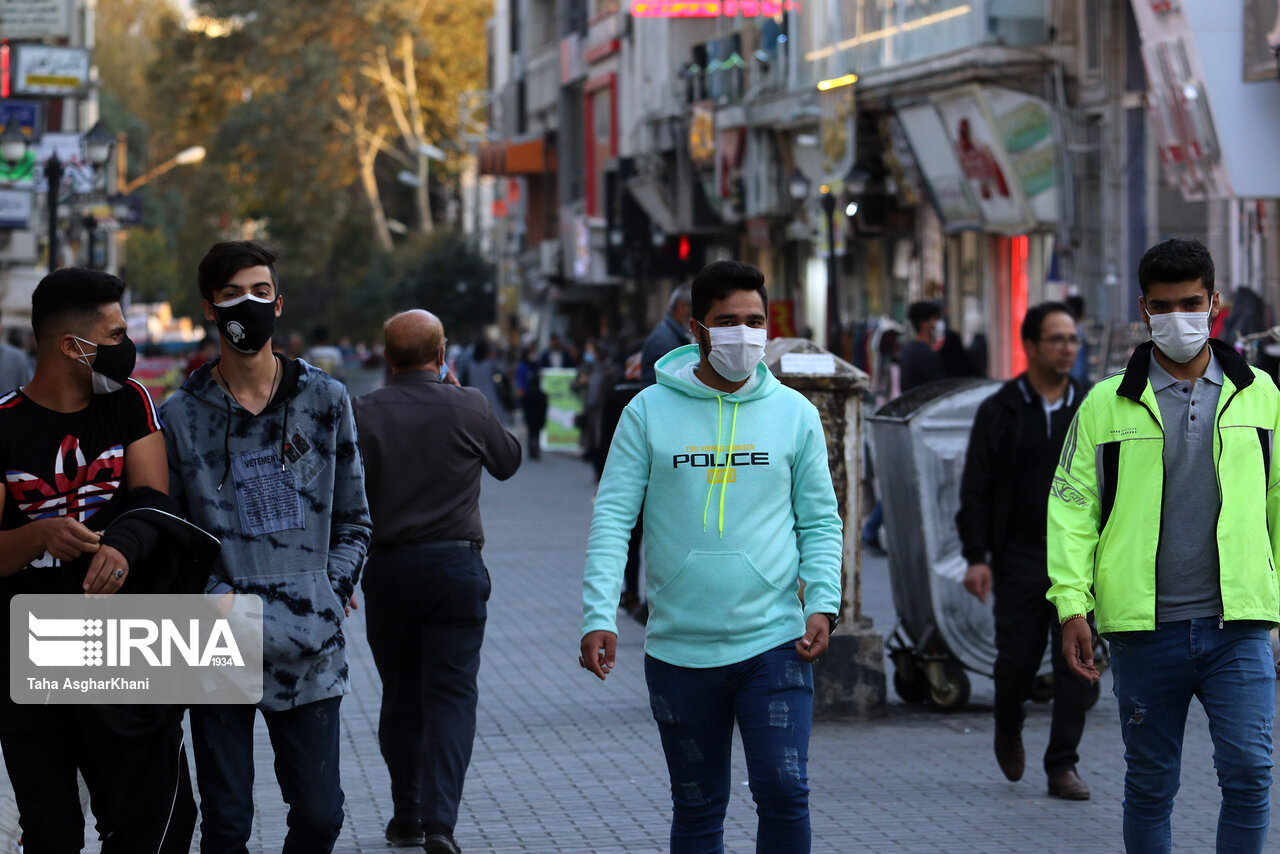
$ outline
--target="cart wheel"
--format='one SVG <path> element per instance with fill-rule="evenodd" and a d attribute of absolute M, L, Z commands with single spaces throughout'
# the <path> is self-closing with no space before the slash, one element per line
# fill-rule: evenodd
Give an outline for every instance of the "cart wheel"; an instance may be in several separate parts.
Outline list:
<path fill-rule="evenodd" d="M 1030 693 L 1030 699 L 1039 703 L 1046 703 L 1052 700 L 1053 694 L 1053 678 L 1052 674 L 1044 674 L 1034 678 Z"/>
<path fill-rule="evenodd" d="M 930 683 L 929 688 L 929 698 L 931 703 L 940 710 L 951 711 L 962 708 L 967 702 L 970 696 L 971 688 L 970 682 L 962 667 L 955 661 L 946 661 L 943 666 L 944 670 L 944 683 L 940 688 Z"/>
<path fill-rule="evenodd" d="M 1088 685 L 1085 704 L 1085 710 L 1092 709 L 1099 699 L 1101 690 L 1100 681 L 1093 681 Z"/>
<path fill-rule="evenodd" d="M 911 670 L 904 675 L 904 668 L 895 665 L 893 680 L 894 689 L 900 698 L 905 702 L 915 704 L 923 703 L 929 699 L 929 685 L 922 671 L 912 662 L 907 665 Z"/>

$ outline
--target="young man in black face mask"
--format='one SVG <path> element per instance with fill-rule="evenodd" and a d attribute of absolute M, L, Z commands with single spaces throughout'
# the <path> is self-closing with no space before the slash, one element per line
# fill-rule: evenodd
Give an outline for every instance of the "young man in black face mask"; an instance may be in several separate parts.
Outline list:
<path fill-rule="evenodd" d="M 339 772 L 339 703 L 349 686 L 342 622 L 369 541 L 370 521 L 351 405 L 344 385 L 306 362 L 275 355 L 268 345 L 283 306 L 271 249 L 257 242 L 237 241 L 214 245 L 199 265 L 198 278 L 205 318 L 217 324 L 223 342 L 221 358 L 198 368 L 164 406 L 171 489 L 185 516 L 217 537 L 223 546 L 207 587 L 212 594 L 257 594 L 264 606 L 263 697 L 259 705 L 271 736 L 277 779 L 289 808 L 285 852 L 330 852 L 344 823 Z M 193 742 L 202 803 L 201 852 L 243 852 L 252 830 L 254 707 L 202 705 L 191 709 Z"/>
<path fill-rule="evenodd" d="M 153 506 L 167 502 L 168 476 L 160 419 L 146 389 L 129 378 L 136 357 L 121 308 L 124 281 L 105 272 L 67 267 L 44 277 L 32 296 L 32 324 L 38 347 L 36 374 L 25 386 L 0 396 L 0 466 L 6 485 L 0 492 L 0 623 L 9 638 L 10 598 L 21 593 L 111 594 L 147 583 L 146 560 L 157 552 L 157 532 L 133 522 L 106 528 L 106 522 L 147 497 Z M 78 768 L 89 786 L 105 852 L 187 851 L 196 816 L 182 742 L 181 709 L 166 706 L 16 705 L 6 691 L 0 701 L 0 743 L 17 802 L 27 851 L 80 851 L 84 841 L 84 826 L 76 779 Z M 10 684 L 9 654 L 0 655 L 3 684 Z"/>

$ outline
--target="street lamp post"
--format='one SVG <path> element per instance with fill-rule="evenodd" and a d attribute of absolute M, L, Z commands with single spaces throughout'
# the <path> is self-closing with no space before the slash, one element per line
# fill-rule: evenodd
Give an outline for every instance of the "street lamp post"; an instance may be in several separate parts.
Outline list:
<path fill-rule="evenodd" d="M 824 185 L 822 189 L 821 204 L 826 224 L 828 244 L 827 267 L 827 349 L 836 352 L 839 327 L 837 302 L 838 296 L 838 272 L 834 218 L 836 201 L 828 186 Z"/>
<path fill-rule="evenodd" d="M 47 184 L 48 242 L 48 262 L 50 271 L 58 268 L 58 196 L 65 171 L 65 165 L 55 150 L 43 165 Z M 110 156 L 113 139 L 98 122 L 81 138 L 86 157 L 93 169 L 103 166 Z M 28 142 L 16 126 L 9 126 L 0 137 L 0 156 L 12 166 L 19 162 L 26 154 Z"/>
<path fill-rule="evenodd" d="M 48 268 L 50 272 L 58 268 L 58 195 L 64 172 L 63 164 L 55 150 L 46 162 L 45 167 L 45 175 L 47 182 L 48 247 Z"/>

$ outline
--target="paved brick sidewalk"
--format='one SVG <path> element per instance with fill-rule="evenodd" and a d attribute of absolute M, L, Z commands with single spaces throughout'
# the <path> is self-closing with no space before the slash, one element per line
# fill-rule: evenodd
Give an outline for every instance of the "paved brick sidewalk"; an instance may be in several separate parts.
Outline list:
<path fill-rule="evenodd" d="M 583 554 L 593 490 L 590 468 L 577 459 L 554 455 L 528 463 L 510 482 L 484 484 L 483 508 L 488 540 L 485 556 L 494 584 L 481 678 L 479 731 L 456 837 L 465 852 L 665 852 L 670 806 L 657 732 L 648 711 L 642 673 L 642 629 L 627 619 L 621 625 L 619 667 L 604 685 L 587 676 L 576 664 Z M 992 758 L 991 684 L 976 677 L 971 707 L 947 716 L 892 700 L 889 716 L 875 721 L 816 724 L 810 749 L 814 852 L 1120 852 L 1120 804 L 1123 757 L 1109 680 L 1084 734 L 1080 771 L 1094 790 L 1091 802 L 1067 803 L 1046 797 L 1038 760 L 1047 738 L 1048 708 L 1032 705 L 1026 731 L 1030 770 L 1020 784 L 1005 782 Z M 376 741 L 379 687 L 364 635 L 362 612 L 347 624 L 354 692 L 343 701 L 343 777 L 348 817 L 336 852 L 388 852 L 381 834 L 390 814 L 389 783 Z M 1196 704 L 1188 722 L 1183 781 L 1174 817 L 1178 851 L 1212 851 L 1218 798 L 1205 719 Z M 251 852 L 278 852 L 285 833 L 284 810 L 274 778 L 265 731 L 260 725 L 257 744 L 256 820 Z M 754 814 L 739 750 L 725 841 L 728 852 L 754 852 Z M 870 559 L 864 567 L 864 608 L 882 634 L 891 630 L 894 618 L 885 560 Z M 9 851 L 16 817 L 0 789 L 0 832 Z M 1273 831 L 1272 850 L 1280 851 L 1280 831 Z"/>

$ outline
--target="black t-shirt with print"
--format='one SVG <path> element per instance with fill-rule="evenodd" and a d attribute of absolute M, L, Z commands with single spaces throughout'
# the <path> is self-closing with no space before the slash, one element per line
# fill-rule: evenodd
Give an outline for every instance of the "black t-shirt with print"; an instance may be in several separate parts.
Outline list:
<path fill-rule="evenodd" d="M 0 396 L 0 469 L 4 474 L 4 505 L 0 530 L 10 530 L 46 517 L 71 515 L 93 530 L 101 527 L 94 519 L 123 498 L 125 493 L 124 472 L 125 451 L 131 443 L 162 428 L 159 415 L 146 389 L 131 379 L 122 390 L 106 395 L 95 395 L 87 408 L 75 413 L 59 413 L 38 405 L 19 390 Z M 14 574 L 0 578 L 0 635 L 6 648 L 0 651 L 0 728 L 15 733 L 39 720 L 41 706 L 18 706 L 9 698 L 10 664 L 7 640 L 11 638 L 9 601 L 13 596 L 24 593 L 81 593 L 86 563 L 82 561 L 67 567 L 47 553 Z"/>
<path fill-rule="evenodd" d="M 75 413 L 59 413 L 38 405 L 20 390 L 0 396 L 0 468 L 5 478 L 4 508 L 0 521 L 0 530 L 11 530 L 42 518 L 69 515 L 96 531 L 94 516 L 124 497 L 124 450 L 134 441 L 162 429 L 158 412 L 145 387 L 130 379 L 122 390 L 109 394 L 94 396 L 89 406 Z M 50 592 L 78 592 L 83 579 L 63 570 L 59 561 L 47 553 L 10 577 L 0 579 L 0 604 L 19 593 Z"/>

